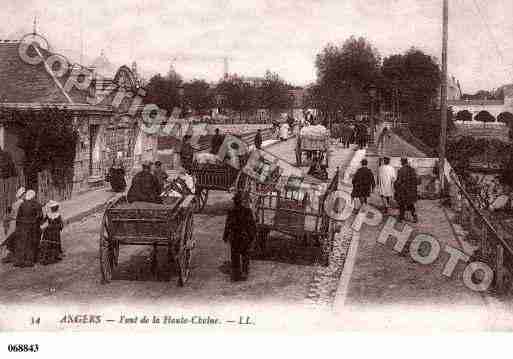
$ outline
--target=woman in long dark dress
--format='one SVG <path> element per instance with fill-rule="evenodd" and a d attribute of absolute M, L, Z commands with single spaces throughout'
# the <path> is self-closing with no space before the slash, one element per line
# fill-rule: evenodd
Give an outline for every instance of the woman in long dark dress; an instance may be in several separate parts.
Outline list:
<path fill-rule="evenodd" d="M 123 192 L 126 188 L 126 183 L 125 176 L 126 172 L 122 164 L 119 160 L 114 159 L 111 167 L 109 170 L 109 179 L 111 187 L 114 192 Z"/>
<path fill-rule="evenodd" d="M 43 232 L 43 236 L 40 244 L 39 259 L 39 263 L 44 265 L 56 263 L 62 259 L 63 253 L 61 242 L 61 232 L 63 228 L 63 223 L 62 218 L 59 212 L 59 204 L 53 200 L 48 203 L 49 213 L 44 217 Z"/>
<path fill-rule="evenodd" d="M 26 191 L 25 200 L 20 206 L 17 214 L 16 223 L 16 236 L 15 257 L 14 266 L 23 267 L 32 267 L 38 258 L 38 254 L 41 235 L 41 231 L 40 227 L 43 218 L 42 207 L 35 198 L 35 192 L 32 190 Z"/>

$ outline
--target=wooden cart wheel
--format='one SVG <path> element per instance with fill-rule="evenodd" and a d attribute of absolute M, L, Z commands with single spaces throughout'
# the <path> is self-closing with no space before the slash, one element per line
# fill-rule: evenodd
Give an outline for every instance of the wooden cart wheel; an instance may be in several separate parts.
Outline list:
<path fill-rule="evenodd" d="M 192 235 L 193 235 L 193 218 L 192 213 L 189 213 L 183 226 L 180 240 L 181 242 L 180 250 L 177 262 L 178 266 L 178 272 L 179 276 L 178 280 L 178 284 L 180 287 L 184 286 L 187 281 L 189 277 L 190 271 L 190 266 L 192 255 L 192 250 L 194 246 Z"/>
<path fill-rule="evenodd" d="M 196 192 L 196 194 L 197 198 L 195 211 L 198 212 L 202 212 L 208 200 L 208 189 L 202 188 L 198 188 Z"/>
<path fill-rule="evenodd" d="M 104 214 L 100 231 L 100 243 L 99 254 L 101 271 L 102 275 L 103 283 L 109 283 L 112 279 L 113 270 L 114 262 L 114 253 L 110 239 L 109 240 L 108 222 Z"/>

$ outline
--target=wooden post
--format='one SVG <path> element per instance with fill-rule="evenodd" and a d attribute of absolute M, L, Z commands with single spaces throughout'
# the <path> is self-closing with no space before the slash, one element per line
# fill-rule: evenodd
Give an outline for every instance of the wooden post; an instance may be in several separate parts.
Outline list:
<path fill-rule="evenodd" d="M 448 0 L 443 0 L 443 33 L 442 56 L 442 70 L 441 93 L 441 122 L 439 154 L 439 162 L 440 168 L 439 172 L 441 188 L 441 192 L 444 193 L 445 189 L 444 173 L 445 163 L 445 159 L 447 127 L 447 64 L 448 30 Z"/>
<path fill-rule="evenodd" d="M 496 248 L 497 249 L 496 254 L 496 264 L 495 262 L 496 268 L 495 274 L 496 280 L 496 288 L 499 293 L 503 292 L 504 284 L 504 249 L 501 245 L 497 245 Z"/>
<path fill-rule="evenodd" d="M 485 223 L 484 224 L 484 220 L 481 220 L 483 226 L 481 230 L 482 231 L 481 240 L 481 245 L 483 256 L 486 260 L 490 259 L 488 257 L 488 229 Z"/>

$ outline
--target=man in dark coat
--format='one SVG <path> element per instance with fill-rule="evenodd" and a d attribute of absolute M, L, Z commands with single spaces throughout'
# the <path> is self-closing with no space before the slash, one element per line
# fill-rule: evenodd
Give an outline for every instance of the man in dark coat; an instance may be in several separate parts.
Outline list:
<path fill-rule="evenodd" d="M 358 198 L 360 201 L 360 205 L 367 204 L 367 199 L 370 195 L 375 186 L 375 181 L 374 176 L 371 170 L 367 167 L 368 161 L 364 158 L 361 162 L 361 166 L 356 172 L 352 180 L 353 189 L 351 194 L 352 198 Z"/>
<path fill-rule="evenodd" d="M 406 211 L 410 211 L 414 220 L 415 224 L 418 220 L 415 210 L 415 204 L 417 200 L 417 187 L 419 183 L 419 180 L 414 169 L 409 164 L 407 158 L 402 158 L 401 163 L 402 167 L 398 170 L 396 183 L 394 183 L 396 200 L 398 203 L 400 211 L 399 221 L 404 221 L 404 216 Z"/>
<path fill-rule="evenodd" d="M 222 135 L 220 134 L 220 130 L 217 128 L 216 128 L 214 136 L 212 137 L 211 144 L 211 153 L 213 154 L 217 154 L 224 140 Z"/>
<path fill-rule="evenodd" d="M 35 199 L 35 192 L 32 190 L 28 190 L 26 194 L 24 203 L 23 201 L 18 210 L 16 221 L 16 239 L 14 266 L 23 267 L 33 267 L 38 256 L 39 244 L 41 236 L 41 231 L 40 227 L 43 221 L 42 205 Z"/>
<path fill-rule="evenodd" d="M 247 200 L 241 192 L 237 192 L 234 197 L 234 206 L 228 213 L 225 226 L 223 238 L 224 241 L 230 243 L 231 253 L 232 281 L 247 280 L 249 272 L 249 249 L 256 236 L 256 224 L 251 210 L 248 205 Z"/>
<path fill-rule="evenodd" d="M 254 142 L 256 150 L 257 149 L 261 149 L 262 142 L 262 138 L 261 129 L 259 129 L 258 128 L 257 133 L 255 136 Z"/>
<path fill-rule="evenodd" d="M 162 203 L 162 199 L 160 197 L 160 186 L 158 180 L 151 172 L 151 167 L 150 163 L 146 162 L 142 164 L 142 170 L 133 177 L 132 183 L 127 195 L 127 199 L 129 203 L 138 201 L 145 202 L 158 203 Z"/>
<path fill-rule="evenodd" d="M 184 136 L 180 152 L 180 158 L 182 166 L 189 174 L 192 167 L 194 155 L 194 151 L 190 141 L 191 136 L 187 135 L 185 136 Z"/>
<path fill-rule="evenodd" d="M 155 168 L 153 172 L 154 176 L 157 178 L 159 185 L 159 194 L 162 193 L 167 181 L 168 175 L 165 170 L 162 169 L 162 162 L 160 161 L 156 161 L 155 164 Z"/>

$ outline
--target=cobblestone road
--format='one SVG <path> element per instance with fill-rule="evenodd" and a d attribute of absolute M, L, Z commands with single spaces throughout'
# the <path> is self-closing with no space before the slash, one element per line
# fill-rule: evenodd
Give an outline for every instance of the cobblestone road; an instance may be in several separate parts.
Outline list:
<path fill-rule="evenodd" d="M 169 282 L 166 278 L 173 269 L 166 265 L 163 254 L 159 266 L 159 274 L 157 278 L 152 277 L 150 269 L 150 247 L 126 246 L 121 249 L 119 270 L 114 280 L 108 285 L 101 284 L 98 254 L 98 235 L 102 213 L 98 213 L 66 227 L 63 233 L 63 245 L 67 255 L 61 263 L 47 266 L 37 265 L 33 268 L 15 268 L 10 265 L 1 265 L 0 270 L 0 303 L 7 304 L 61 305 L 65 303 L 90 305 L 105 303 L 112 305 L 135 302 L 187 306 L 202 304 L 208 305 L 245 304 L 301 305 L 317 291 L 323 301 L 333 300 L 333 290 L 336 286 L 335 269 L 329 278 L 320 283 L 318 279 L 323 277 L 324 268 L 300 262 L 288 261 L 252 260 L 250 281 L 234 284 L 230 281 L 225 262 L 229 257 L 228 248 L 221 239 L 227 210 L 231 204 L 231 196 L 223 192 L 213 192 L 203 214 L 196 214 L 194 234 L 197 240 L 189 282 L 184 288 L 177 287 L 176 276 Z M 270 151 L 282 157 L 293 157 L 295 139 L 269 147 Z M 350 150 L 337 150 L 335 157 L 338 165 L 343 166 L 351 154 Z M 334 265 L 342 264 L 340 250 L 336 248 Z"/>

